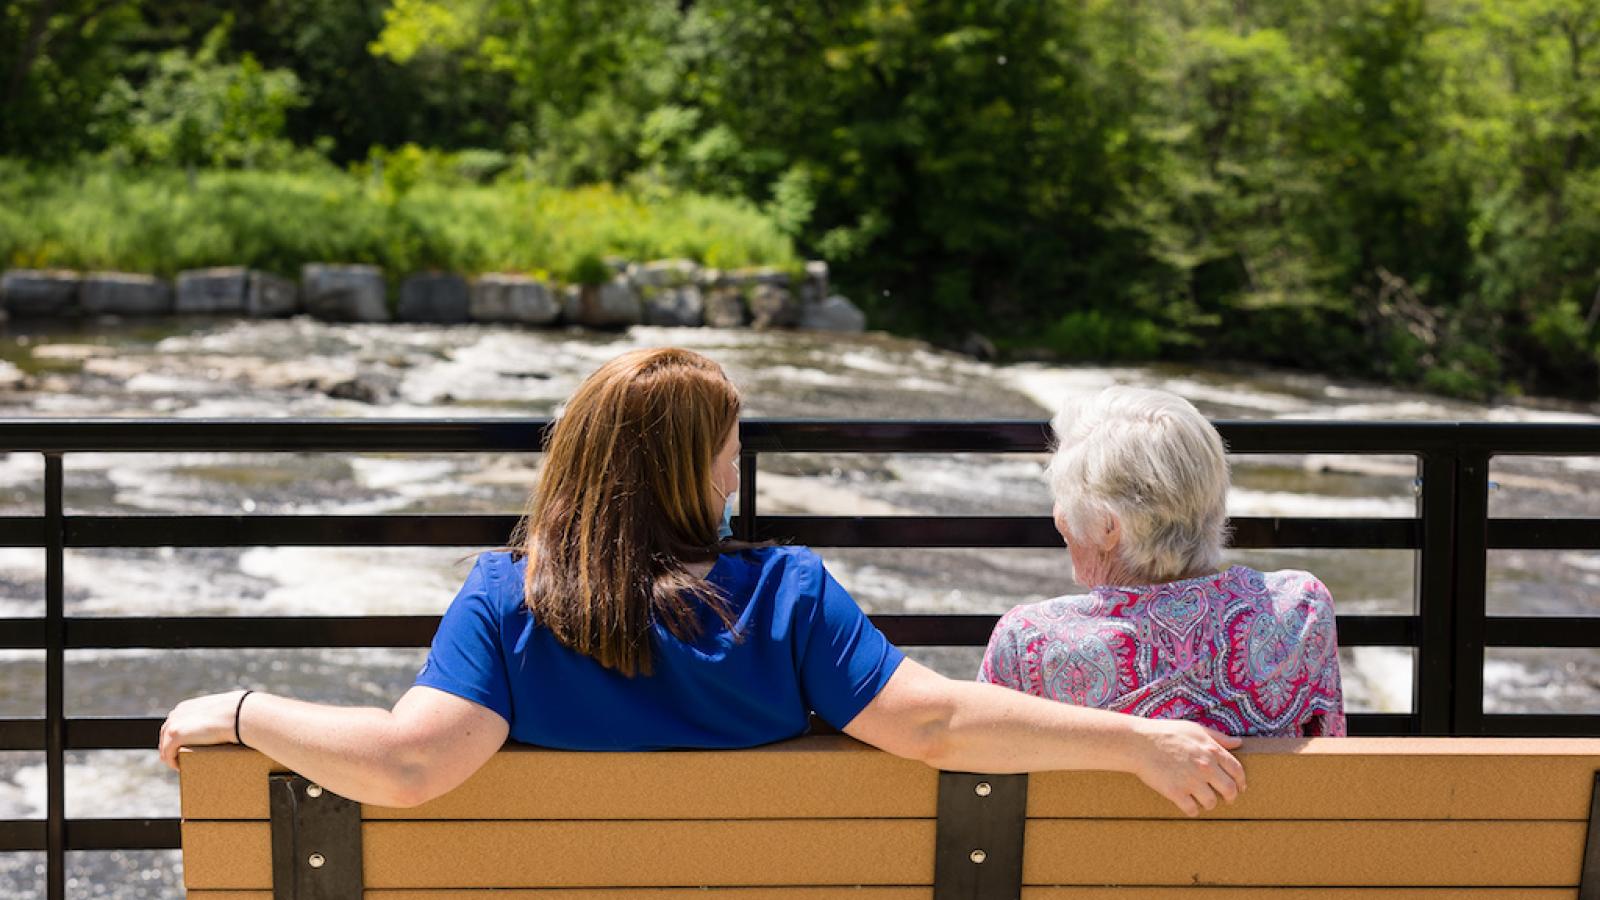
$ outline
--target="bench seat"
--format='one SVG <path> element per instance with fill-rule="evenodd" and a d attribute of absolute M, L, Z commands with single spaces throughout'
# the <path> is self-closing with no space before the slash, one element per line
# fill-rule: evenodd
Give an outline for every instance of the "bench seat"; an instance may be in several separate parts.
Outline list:
<path fill-rule="evenodd" d="M 462 889 L 483 900 L 627 898 L 631 900 L 793 900 L 845 896 L 867 900 L 996 896 L 992 882 L 1014 852 L 1024 900 L 1200 900 L 1204 898 L 1435 900 L 1444 898 L 1578 900 L 1600 761 L 1600 739 L 1357 738 L 1247 741 L 1242 753 L 1250 788 L 1238 802 L 1190 820 L 1129 775 L 1059 772 L 963 781 L 830 734 L 746 751 L 580 754 L 509 745 L 455 792 L 413 809 L 350 806 L 350 836 L 327 846 L 287 845 L 280 816 L 279 881 L 287 858 L 322 852 L 323 865 L 293 877 L 317 879 L 348 871 L 356 855 L 366 896 L 386 900 L 438 900 Z M 268 900 L 274 896 L 273 762 L 248 749 L 218 746 L 181 753 L 184 880 L 194 900 Z M 299 815 L 343 800 L 323 792 L 290 801 Z M 991 880 L 987 888 L 953 887 L 966 868 Z M 1015 816 L 1020 842 L 983 824 Z M 1016 786 L 1016 803 L 1005 807 L 1006 784 Z"/>

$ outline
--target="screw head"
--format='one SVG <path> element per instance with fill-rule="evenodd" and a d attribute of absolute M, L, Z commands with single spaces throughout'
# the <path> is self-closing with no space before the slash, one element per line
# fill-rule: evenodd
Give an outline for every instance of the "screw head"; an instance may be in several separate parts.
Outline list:
<path fill-rule="evenodd" d="M 974 864 L 981 864 L 985 862 L 987 857 L 986 852 L 982 849 L 975 849 L 970 853 L 969 857 Z"/>
<path fill-rule="evenodd" d="M 980 782 L 975 785 L 974 791 L 976 795 L 980 797 L 988 797 L 992 792 L 992 785 L 988 782 Z"/>
<path fill-rule="evenodd" d="M 316 784 L 309 784 L 306 789 L 306 795 L 311 798 L 319 798 L 323 793 L 323 788 Z"/>
<path fill-rule="evenodd" d="M 313 868 L 320 868 L 324 866 L 326 862 L 325 857 L 319 853 L 311 853 L 308 859 L 308 864 Z"/>

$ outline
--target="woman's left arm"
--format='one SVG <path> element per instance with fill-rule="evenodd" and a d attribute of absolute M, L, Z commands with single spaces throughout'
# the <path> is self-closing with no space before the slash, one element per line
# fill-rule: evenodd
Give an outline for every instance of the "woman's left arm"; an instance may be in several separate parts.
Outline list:
<path fill-rule="evenodd" d="M 210 695 L 186 701 L 174 708 L 162 726 L 159 747 L 162 760 L 176 770 L 181 747 L 233 743 L 236 709 L 239 713 L 239 734 L 245 744 L 339 795 L 364 803 L 394 807 L 414 806 L 450 791 L 477 770 L 503 745 L 510 729 L 505 719 L 488 708 L 437 689 L 419 686 L 411 688 L 391 710 L 328 706 L 255 692 L 239 707 L 240 691 Z"/>

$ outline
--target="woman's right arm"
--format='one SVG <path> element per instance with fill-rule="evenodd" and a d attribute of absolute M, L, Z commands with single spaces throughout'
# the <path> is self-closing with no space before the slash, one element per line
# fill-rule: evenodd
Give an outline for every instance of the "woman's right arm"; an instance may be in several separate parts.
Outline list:
<path fill-rule="evenodd" d="M 179 703 L 162 726 L 159 748 L 163 760 L 175 769 L 180 747 L 233 743 L 235 710 L 239 711 L 239 733 L 245 744 L 343 797 L 365 803 L 395 807 L 414 806 L 452 790 L 479 768 L 505 743 L 509 725 L 500 715 L 480 705 L 436 689 L 420 686 L 411 688 L 391 710 L 319 705 L 263 693 L 252 693 L 240 708 L 240 691 L 209 695 Z"/>
<path fill-rule="evenodd" d="M 1245 786 L 1244 769 L 1227 750 L 1240 746 L 1240 741 L 1191 722 L 1148 719 L 1050 701 L 994 685 L 951 680 L 909 659 L 903 661 L 874 699 L 842 729 L 847 734 L 893 754 L 920 760 L 939 769 L 993 773 L 1057 770 L 1105 770 L 1130 772 L 1192 816 L 1215 807 L 1220 799 L 1231 803 Z"/>

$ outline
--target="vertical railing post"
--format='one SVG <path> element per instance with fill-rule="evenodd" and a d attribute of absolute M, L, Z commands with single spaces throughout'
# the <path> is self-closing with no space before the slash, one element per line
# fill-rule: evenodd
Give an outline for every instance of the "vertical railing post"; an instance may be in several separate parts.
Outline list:
<path fill-rule="evenodd" d="M 1487 606 L 1486 602 L 1489 475 L 1490 456 L 1484 449 L 1476 448 L 1462 453 L 1458 461 L 1456 486 L 1455 597 L 1455 659 L 1453 732 L 1462 735 L 1483 734 L 1485 727 L 1483 700 Z"/>
<path fill-rule="evenodd" d="M 1429 450 L 1419 457 L 1418 474 L 1421 533 L 1415 568 L 1415 594 L 1421 628 L 1415 671 L 1414 707 L 1421 735 L 1447 735 L 1454 734 L 1456 657 L 1455 603 L 1457 498 L 1457 460 L 1453 451 Z"/>
<path fill-rule="evenodd" d="M 738 526 L 735 530 L 735 537 L 742 541 L 754 541 L 755 532 L 755 523 L 757 507 L 756 486 L 758 458 L 757 452 L 752 450 L 742 450 L 740 456 L 740 473 Z"/>
<path fill-rule="evenodd" d="M 64 656 L 66 636 L 64 601 L 64 513 L 62 456 L 58 453 L 46 453 L 44 487 L 45 566 L 46 690 L 46 879 L 48 900 L 65 900 L 65 861 L 66 839 L 64 799 L 64 755 L 65 733 L 64 695 Z"/>

